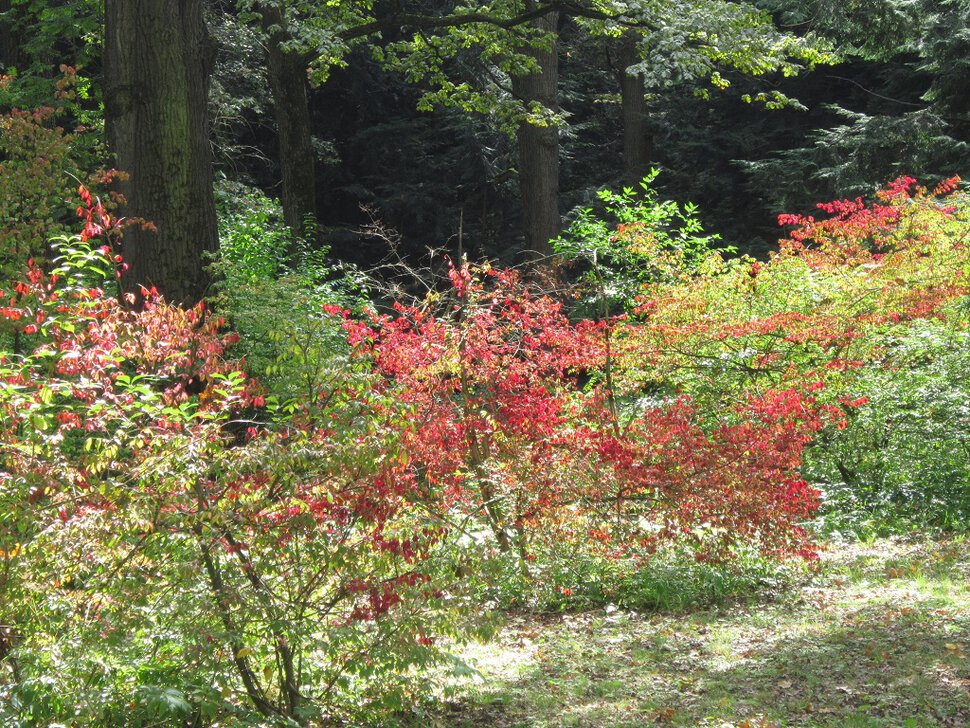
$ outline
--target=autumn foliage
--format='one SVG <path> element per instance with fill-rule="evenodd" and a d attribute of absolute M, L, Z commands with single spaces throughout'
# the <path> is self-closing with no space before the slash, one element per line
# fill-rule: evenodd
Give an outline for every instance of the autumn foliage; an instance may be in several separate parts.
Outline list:
<path fill-rule="evenodd" d="M 803 474 L 807 449 L 821 447 L 867 404 L 854 388 L 859 372 L 879 366 L 893 331 L 916 320 L 960 320 L 968 291 L 965 200 L 952 181 L 929 193 L 905 178 L 890 186 L 871 207 L 858 200 L 822 205 L 826 218 L 784 217 L 793 230 L 768 262 L 695 251 L 689 270 L 642 224 L 623 227 L 610 244 L 651 254 L 663 274 L 639 280 L 629 314 L 582 320 L 517 272 L 456 262 L 437 294 L 383 313 L 331 305 L 318 313 L 342 343 L 328 362 L 325 383 L 285 406 L 232 356 L 238 336 L 203 306 L 179 309 L 147 290 L 137 310 L 112 294 L 122 262 L 113 251 L 121 223 L 82 188 L 82 235 L 61 245 L 51 266 L 30 260 L 22 280 L 1 294 L 0 425 L 0 621 L 16 631 L 19 647 L 0 652 L 16 680 L 2 695 L 21 696 L 24 676 L 58 670 L 75 688 L 71 705 L 55 690 L 32 696 L 50 721 L 67 712 L 109 724 L 133 706 L 159 720 L 240 716 L 247 710 L 306 722 L 355 714 L 378 701 L 391 710 L 407 704 L 425 667 L 446 662 L 448 642 L 487 632 L 476 596 L 491 578 L 513 579 L 521 591 L 546 578 L 560 561 L 622 564 L 629 574 L 669 548 L 687 549 L 697 561 L 725 563 L 752 549 L 770 557 L 815 557 L 807 522 L 819 507 L 821 493 Z M 561 583 L 562 595 L 582 590 L 581 583 Z M 71 646 L 96 644 L 95 654 Z"/>
<path fill-rule="evenodd" d="M 435 313 L 419 307 L 398 306 L 394 315 L 344 323 L 357 355 L 369 361 L 398 406 L 407 409 L 410 419 L 400 434 L 402 455 L 383 477 L 396 488 L 429 494 L 442 513 L 487 526 L 499 552 L 515 552 L 523 570 L 542 553 L 569 545 L 611 557 L 645 556 L 667 541 L 696 540 L 699 558 L 725 558 L 736 543 L 756 543 L 769 552 L 811 554 L 799 521 L 809 516 L 817 505 L 816 493 L 798 477 L 801 450 L 830 413 L 810 396 L 789 388 L 745 397 L 715 419 L 697 409 L 686 395 L 633 404 L 629 393 L 601 375 L 616 364 L 608 341 L 631 324 L 615 320 L 570 322 L 561 303 L 531 291 L 514 272 L 464 267 L 451 269 L 452 294 Z"/>

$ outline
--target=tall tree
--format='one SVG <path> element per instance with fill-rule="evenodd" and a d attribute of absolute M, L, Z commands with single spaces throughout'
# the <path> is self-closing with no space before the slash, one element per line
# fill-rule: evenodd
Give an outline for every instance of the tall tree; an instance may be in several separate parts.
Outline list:
<path fill-rule="evenodd" d="M 551 254 L 550 241 L 561 233 L 561 221 L 559 205 L 559 127 L 553 120 L 538 123 L 525 118 L 518 124 L 517 135 L 519 159 L 519 180 L 524 222 L 524 237 L 527 250 L 540 257 Z M 558 96 L 558 32 L 559 13 L 554 12 L 534 20 L 532 25 L 545 35 L 545 44 L 530 47 L 526 53 L 535 63 L 535 68 L 524 74 L 512 76 L 513 95 L 528 108 L 541 112 L 557 113 L 559 109 Z M 529 2 L 526 9 L 534 9 L 536 4 Z"/>
<path fill-rule="evenodd" d="M 831 58 L 824 44 L 777 30 L 770 16 L 750 3 L 721 0 L 641 0 L 612 6 L 590 0 L 572 2 L 523 0 L 509 4 L 484 2 L 450 16 L 430 18 L 403 14 L 389 18 L 415 30 L 410 39 L 397 44 L 391 57 L 412 78 L 432 86 L 422 102 L 428 108 L 441 104 L 487 113 L 498 119 L 514 119 L 520 148 L 520 175 L 527 247 L 541 256 L 559 229 L 557 129 L 550 124 L 564 125 L 558 102 L 558 25 L 574 21 L 590 34 L 625 38 L 622 52 L 625 136 L 625 166 L 628 177 L 639 177 L 648 165 L 648 120 L 644 100 L 645 90 L 690 84 L 698 95 L 709 94 L 703 83 L 722 89 L 730 85 L 725 69 L 756 77 L 774 71 L 788 76 Z M 791 102 L 775 88 L 746 98 L 774 108 Z M 474 48 L 479 54 L 479 74 L 462 76 L 454 72 L 468 63 L 448 63 L 468 55 Z"/>
<path fill-rule="evenodd" d="M 648 120 L 645 96 L 645 74 L 635 66 L 639 60 L 639 34 L 632 30 L 624 34 L 620 41 L 619 63 L 623 130 L 623 175 L 626 182 L 632 183 L 640 181 L 649 171 L 650 161 L 650 141 L 648 135 Z"/>
<path fill-rule="evenodd" d="M 418 108 L 450 105 L 465 111 L 485 114 L 516 136 L 519 144 L 519 169 L 526 248 L 539 257 L 549 251 L 549 240 L 559 233 L 559 135 L 564 123 L 558 101 L 558 26 L 581 20 L 585 31 L 619 37 L 627 32 L 631 38 L 624 50 L 629 146 L 626 153 L 631 178 L 646 168 L 644 91 L 648 87 L 706 78 L 716 87 L 729 85 L 718 69 L 729 68 L 754 76 L 772 71 L 795 72 L 819 59 L 811 43 L 778 31 L 767 14 L 746 3 L 723 0 L 641 0 L 616 6 L 591 0 L 477 0 L 470 3 L 439 3 L 432 7 L 414 3 L 374 4 L 368 0 L 324 4 L 310 0 L 292 0 L 283 6 L 275 0 L 236 0 L 239 9 L 259 20 L 269 36 L 268 49 L 281 51 L 276 60 L 283 69 L 285 57 L 302 48 L 312 55 L 311 68 L 316 81 L 325 81 L 330 67 L 344 64 L 349 46 L 366 42 L 374 55 L 426 90 Z M 274 90 L 279 110 L 302 108 L 294 64 L 278 77 L 293 84 L 285 102 L 282 84 Z M 281 115 L 280 134 L 282 145 L 296 150 L 300 144 L 284 142 L 287 131 Z M 768 104 L 783 104 L 781 96 L 770 91 L 761 97 Z M 308 178 L 304 161 L 300 162 L 298 179 Z M 297 129 L 291 138 L 310 138 Z M 293 193 L 309 191 L 305 183 Z M 289 173 L 298 168 L 284 161 Z M 284 180 L 284 206 L 288 186 Z"/>
<path fill-rule="evenodd" d="M 275 110 L 282 186 L 281 195 L 285 223 L 298 235 L 309 238 L 313 234 L 316 220 L 316 190 L 314 156 L 308 98 L 307 72 L 310 59 L 302 51 L 291 48 L 296 41 L 287 26 L 282 2 L 261 6 L 261 24 L 265 34 L 265 49 L 268 75 Z"/>
<path fill-rule="evenodd" d="M 558 2 L 531 0 L 509 7 L 490 6 L 470 7 L 452 6 L 440 14 L 399 6 L 375 13 L 367 2 L 343 3 L 337 8 L 322 10 L 318 2 L 289 2 L 286 14 L 277 4 L 262 0 L 238 0 L 239 8 L 259 18 L 266 33 L 270 63 L 300 56 L 291 49 L 316 44 L 315 62 L 318 82 L 326 77 L 329 65 L 340 65 L 347 48 L 353 43 L 382 34 L 406 38 L 414 31 L 414 38 L 393 44 L 387 59 L 416 82 L 426 74 L 448 76 L 439 63 L 455 54 L 456 49 L 447 36 L 450 29 L 479 44 L 486 35 L 498 41 L 495 47 L 515 60 L 506 65 L 517 72 L 505 76 L 507 90 L 516 98 L 519 110 L 516 122 L 507 122 L 516 129 L 519 142 L 519 167 L 526 247 L 541 256 L 550 253 L 549 240 L 560 232 L 558 163 L 559 147 L 556 120 L 558 73 L 557 44 Z M 295 151 L 295 145 L 285 142 L 291 117 L 279 115 L 296 109 L 294 92 L 284 103 L 275 83 L 273 90 L 279 124 L 281 159 L 293 158 L 283 153 L 286 146 Z M 286 176 L 284 172 L 283 198 L 284 212 L 288 208 Z M 292 69 L 288 73 L 290 88 L 294 88 Z M 310 188 L 304 184 L 299 187 L 304 193 Z M 270 65 L 271 80 L 275 72 Z"/>
<path fill-rule="evenodd" d="M 122 253 L 129 269 L 122 277 L 122 289 L 137 296 L 140 286 L 154 286 L 171 301 L 190 304 L 201 299 L 207 291 L 206 254 L 217 251 L 218 239 L 207 106 L 208 79 L 216 56 L 202 16 L 203 0 L 105 0 L 105 118 L 109 142 L 116 166 L 130 176 L 120 187 L 127 200 L 123 213 L 151 222 L 155 228 L 132 226 L 125 234 Z"/>

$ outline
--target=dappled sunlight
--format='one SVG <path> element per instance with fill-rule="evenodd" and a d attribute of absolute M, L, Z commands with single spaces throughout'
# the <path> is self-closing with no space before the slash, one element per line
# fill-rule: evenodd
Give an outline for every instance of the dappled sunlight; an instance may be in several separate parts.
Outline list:
<path fill-rule="evenodd" d="M 472 650 L 466 656 L 482 673 L 482 679 L 461 691 L 440 725 L 554 726 L 651 725 L 757 726 L 762 725 L 958 726 L 970 722 L 970 591 L 962 577 L 970 551 L 965 541 L 907 543 L 884 541 L 842 547 L 826 556 L 822 571 L 779 599 L 760 598 L 711 610 L 680 614 L 642 614 L 617 610 L 539 618 L 515 617 L 495 643 Z"/>
<path fill-rule="evenodd" d="M 756 647 L 730 670 L 701 670 L 697 681 L 706 686 L 701 705 L 733 704 L 731 713 L 763 712 L 780 720 L 809 718 L 822 723 L 852 718 L 886 719 L 888 726 L 917 716 L 946 725 L 948 720 L 966 720 L 970 715 L 966 680 L 954 681 L 952 675 L 968 666 L 962 649 L 969 634 L 967 614 L 940 608 L 932 601 L 920 602 L 869 600 L 864 606 L 853 608 L 850 601 L 864 598 L 850 593 L 844 601 L 817 615 L 818 625 L 796 624 L 783 638 Z"/>
<path fill-rule="evenodd" d="M 65 63 L 53 106 L 20 113 L 10 103 L 30 90 L 12 75 L 0 75 L 0 214 L 0 293 L 0 725 L 323 726 L 419 725 L 598 726 L 965 725 L 970 719 L 967 667 L 970 558 L 966 539 L 926 540 L 969 525 L 970 197 L 956 176 L 923 188 L 910 176 L 891 181 L 872 200 L 837 200 L 779 217 L 786 236 L 770 256 L 755 260 L 704 232 L 697 207 L 661 196 L 652 170 L 637 187 L 598 194 L 600 205 L 576 212 L 560 237 L 558 194 L 542 195 L 546 213 L 530 221 L 533 177 L 523 155 L 518 173 L 529 254 L 556 253 L 555 270 L 505 267 L 474 252 L 474 211 L 461 206 L 456 250 L 418 261 L 375 218 L 369 232 L 395 247 L 395 258 L 365 274 L 329 256 L 329 232 L 291 193 L 315 182 L 309 135 L 296 163 L 281 149 L 282 203 L 229 175 L 220 186 L 221 252 L 215 257 L 215 187 L 207 168 L 204 78 L 192 81 L 191 140 L 177 114 L 135 113 L 111 94 L 147 81 L 124 64 L 165 41 L 175 24 L 105 33 L 105 88 Z M 73 146 L 102 122 L 123 172 L 95 171 L 101 150 Z M 167 61 L 157 87 L 130 105 L 164 106 L 186 79 Z M 553 118 L 531 104 L 517 143 L 540 134 L 555 162 Z M 252 54 L 294 52 L 275 34 L 293 19 L 264 17 Z M 87 160 L 73 177 L 81 204 L 56 211 L 68 197 L 55 177 L 76 151 Z M 555 3 L 495 27 L 530 29 L 568 11 Z M 136 1 L 103 3 L 106 28 L 138 16 Z M 542 66 L 549 47 L 522 36 L 512 46 Z M 201 0 L 177 4 L 189 28 L 202 29 Z M 43 200 L 21 196 L 34 176 Z M 524 79 L 502 66 L 517 97 Z M 303 68 L 283 74 L 304 92 Z M 0 23 L 0 71 L 9 38 Z M 426 31 L 451 22 L 436 13 Z M 487 20 L 460 17 L 467 31 Z M 759 75 L 772 66 L 735 67 Z"/>

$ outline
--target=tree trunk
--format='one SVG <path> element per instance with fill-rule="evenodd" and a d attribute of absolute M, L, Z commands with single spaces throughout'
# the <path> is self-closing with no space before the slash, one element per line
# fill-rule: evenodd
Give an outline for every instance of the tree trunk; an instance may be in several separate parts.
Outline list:
<path fill-rule="evenodd" d="M 300 53 L 284 50 L 283 45 L 292 38 L 283 25 L 282 14 L 277 7 L 263 9 L 263 26 L 268 35 L 266 49 L 267 68 L 273 100 L 278 133 L 279 153 L 282 182 L 282 204 L 285 222 L 299 237 L 310 238 L 315 232 L 316 210 L 315 174 L 307 86 L 307 61 Z"/>
<path fill-rule="evenodd" d="M 562 230 L 559 209 L 559 132 L 556 126 L 540 126 L 524 123 L 519 126 L 517 134 L 519 157 L 519 181 L 523 210 L 526 247 L 532 257 L 541 258 L 551 254 L 550 240 L 556 238 Z M 554 36 L 550 49 L 531 49 L 527 52 L 538 61 L 540 72 L 512 77 L 513 94 L 527 104 L 538 102 L 550 110 L 558 111 L 558 13 L 551 13 L 533 22 L 536 27 Z"/>
<path fill-rule="evenodd" d="M 157 232 L 140 226 L 129 226 L 124 237 L 122 254 L 128 267 L 121 280 L 122 290 L 139 298 L 139 286 L 156 287 L 169 301 L 189 305 L 201 300 L 207 292 L 206 254 L 218 250 L 218 233 L 213 191 L 213 175 L 207 104 L 208 82 L 216 53 L 202 18 L 202 0 L 105 0 L 105 117 L 109 143 L 117 167 L 131 176 L 119 186 L 127 201 L 122 214 L 152 222 Z"/>
<path fill-rule="evenodd" d="M 628 32 L 622 39 L 620 53 L 623 130 L 623 168 L 625 181 L 635 183 L 643 179 L 649 170 L 650 140 L 648 134 L 645 95 L 645 83 L 643 74 L 631 74 L 627 71 L 628 67 L 639 62 L 638 46 L 639 36 L 634 32 Z"/>

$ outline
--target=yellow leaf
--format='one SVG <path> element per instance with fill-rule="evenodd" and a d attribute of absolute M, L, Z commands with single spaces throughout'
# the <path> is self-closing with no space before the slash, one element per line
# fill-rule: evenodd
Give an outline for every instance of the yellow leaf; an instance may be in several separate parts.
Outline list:
<path fill-rule="evenodd" d="M 239 650 L 236 654 L 236 659 L 241 659 L 246 657 L 252 653 L 252 648 L 244 647 Z"/>

